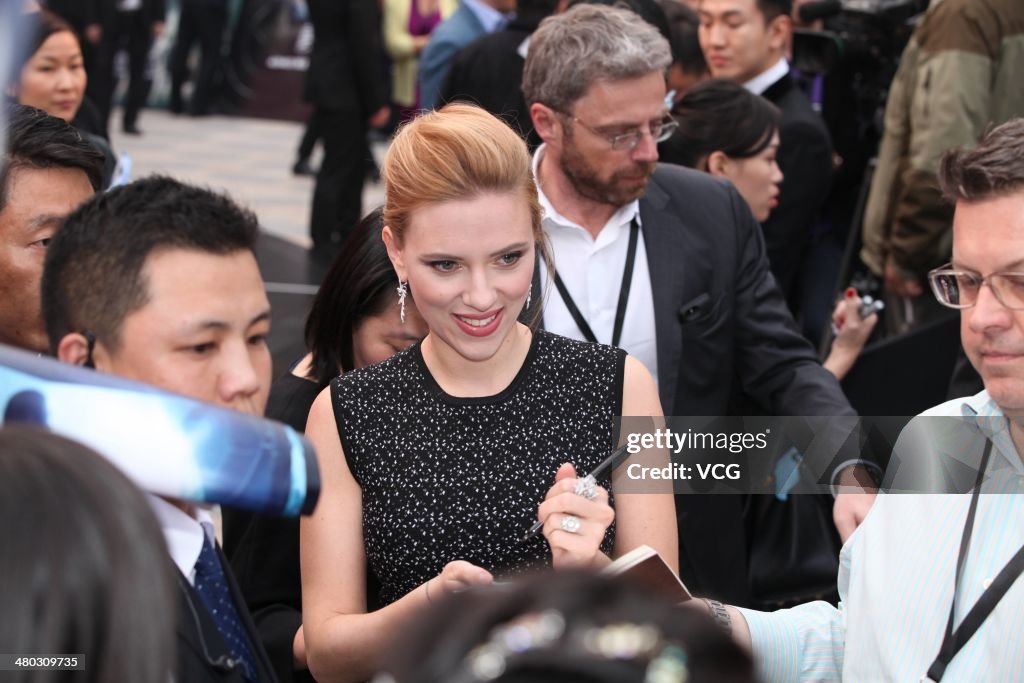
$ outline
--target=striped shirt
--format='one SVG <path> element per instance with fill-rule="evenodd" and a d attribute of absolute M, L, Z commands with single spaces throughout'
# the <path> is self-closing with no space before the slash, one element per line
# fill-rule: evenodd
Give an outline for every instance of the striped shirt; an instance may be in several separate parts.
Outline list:
<path fill-rule="evenodd" d="M 821 601 L 771 613 L 741 609 L 749 627 L 759 672 L 764 681 L 919 681 L 933 662 L 941 645 L 954 593 L 956 565 L 970 498 L 968 494 L 880 494 L 866 519 L 845 544 L 840 554 L 839 609 Z M 1024 468 L 1013 445 L 1005 417 L 985 391 L 973 397 L 951 401 L 927 411 L 924 415 L 978 417 L 969 427 L 977 443 L 979 431 L 993 440 L 994 448 L 978 506 L 972 540 L 956 595 L 955 625 L 959 624 L 993 579 L 1024 542 Z M 1024 681 L 1024 649 L 1015 644 L 1024 632 L 1024 579 L 1017 581 L 948 667 L 943 681 Z"/>

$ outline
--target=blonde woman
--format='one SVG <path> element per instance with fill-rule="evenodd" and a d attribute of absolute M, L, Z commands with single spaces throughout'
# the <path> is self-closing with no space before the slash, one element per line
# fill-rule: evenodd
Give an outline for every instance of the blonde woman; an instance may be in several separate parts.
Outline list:
<path fill-rule="evenodd" d="M 300 523 L 305 641 L 310 668 L 317 681 L 365 681 L 378 665 L 384 643 L 431 602 L 447 593 L 531 568 L 600 567 L 642 543 L 654 547 L 673 565 L 678 553 L 672 492 L 614 495 L 606 475 L 594 485 L 582 478 L 614 447 L 613 426 L 615 415 L 661 415 L 655 383 L 643 365 L 618 349 L 533 330 L 517 320 L 529 299 L 538 250 L 544 250 L 540 209 L 526 145 L 506 124 L 473 105 L 452 105 L 420 117 L 399 131 L 382 165 L 386 186 L 383 238 L 400 282 L 398 299 L 412 292 L 429 332 L 424 340 L 379 365 L 347 373 L 334 381 L 314 402 L 306 428 L 322 463 L 322 494 L 315 514 Z M 381 583 L 381 609 L 366 614 L 365 569 L 368 564 Z M 524 531 L 535 521 L 543 521 L 543 534 L 521 543 Z"/>

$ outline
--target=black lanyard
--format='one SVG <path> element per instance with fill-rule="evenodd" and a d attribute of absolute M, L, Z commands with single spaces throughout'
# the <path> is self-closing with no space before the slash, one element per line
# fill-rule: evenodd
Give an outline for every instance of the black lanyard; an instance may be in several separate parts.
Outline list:
<path fill-rule="evenodd" d="M 615 347 L 619 347 L 629 295 L 638 241 L 639 226 L 635 217 L 630 223 L 630 235 L 614 323 L 611 345 Z M 586 340 L 596 343 L 598 341 L 590 326 L 579 310 L 556 270 L 554 274 L 554 283 L 565 305 L 577 326 Z"/>
<path fill-rule="evenodd" d="M 956 591 L 960 581 L 970 545 L 977 505 L 984 476 L 992 448 L 992 441 L 987 438 L 960 545 L 954 587 L 954 594 L 943 642 L 938 655 L 928 670 L 927 677 L 922 680 L 940 681 L 949 663 L 970 639 L 1024 570 L 1024 545 L 1020 548 L 980 597 L 957 628 L 953 629 L 956 604 Z"/>

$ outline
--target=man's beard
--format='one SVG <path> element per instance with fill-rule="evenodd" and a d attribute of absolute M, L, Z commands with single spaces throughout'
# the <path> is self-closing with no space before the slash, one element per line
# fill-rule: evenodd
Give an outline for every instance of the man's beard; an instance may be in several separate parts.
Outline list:
<path fill-rule="evenodd" d="M 564 147 L 560 160 L 561 171 L 569 180 L 576 192 L 581 196 L 592 201 L 619 207 L 644 196 L 647 182 L 656 168 L 656 162 L 634 162 L 630 168 L 617 171 L 606 181 L 601 180 L 594 169 L 571 142 Z M 624 185 L 622 178 L 643 178 L 643 182 L 638 184 Z"/>

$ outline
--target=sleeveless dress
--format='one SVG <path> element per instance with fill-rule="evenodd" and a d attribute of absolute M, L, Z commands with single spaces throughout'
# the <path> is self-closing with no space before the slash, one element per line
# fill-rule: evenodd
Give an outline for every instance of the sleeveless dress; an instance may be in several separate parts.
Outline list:
<path fill-rule="evenodd" d="M 613 424 L 621 409 L 625 352 L 608 346 L 581 342 L 540 331 L 535 332 L 524 364 L 508 387 L 492 397 L 457 398 L 445 393 L 430 374 L 417 344 L 378 365 L 346 373 L 332 382 L 331 393 L 335 416 L 348 466 L 362 490 L 364 546 L 369 565 L 381 583 L 381 605 L 389 604 L 438 574 L 448 562 L 461 558 L 501 576 L 551 566 L 550 549 L 542 534 L 520 544 L 563 461 L 573 463 L 581 476 L 596 467 L 613 447 Z M 614 523 L 606 534 L 601 549 L 610 553 L 614 539 Z M 598 482 L 610 491 L 610 474 Z"/>

